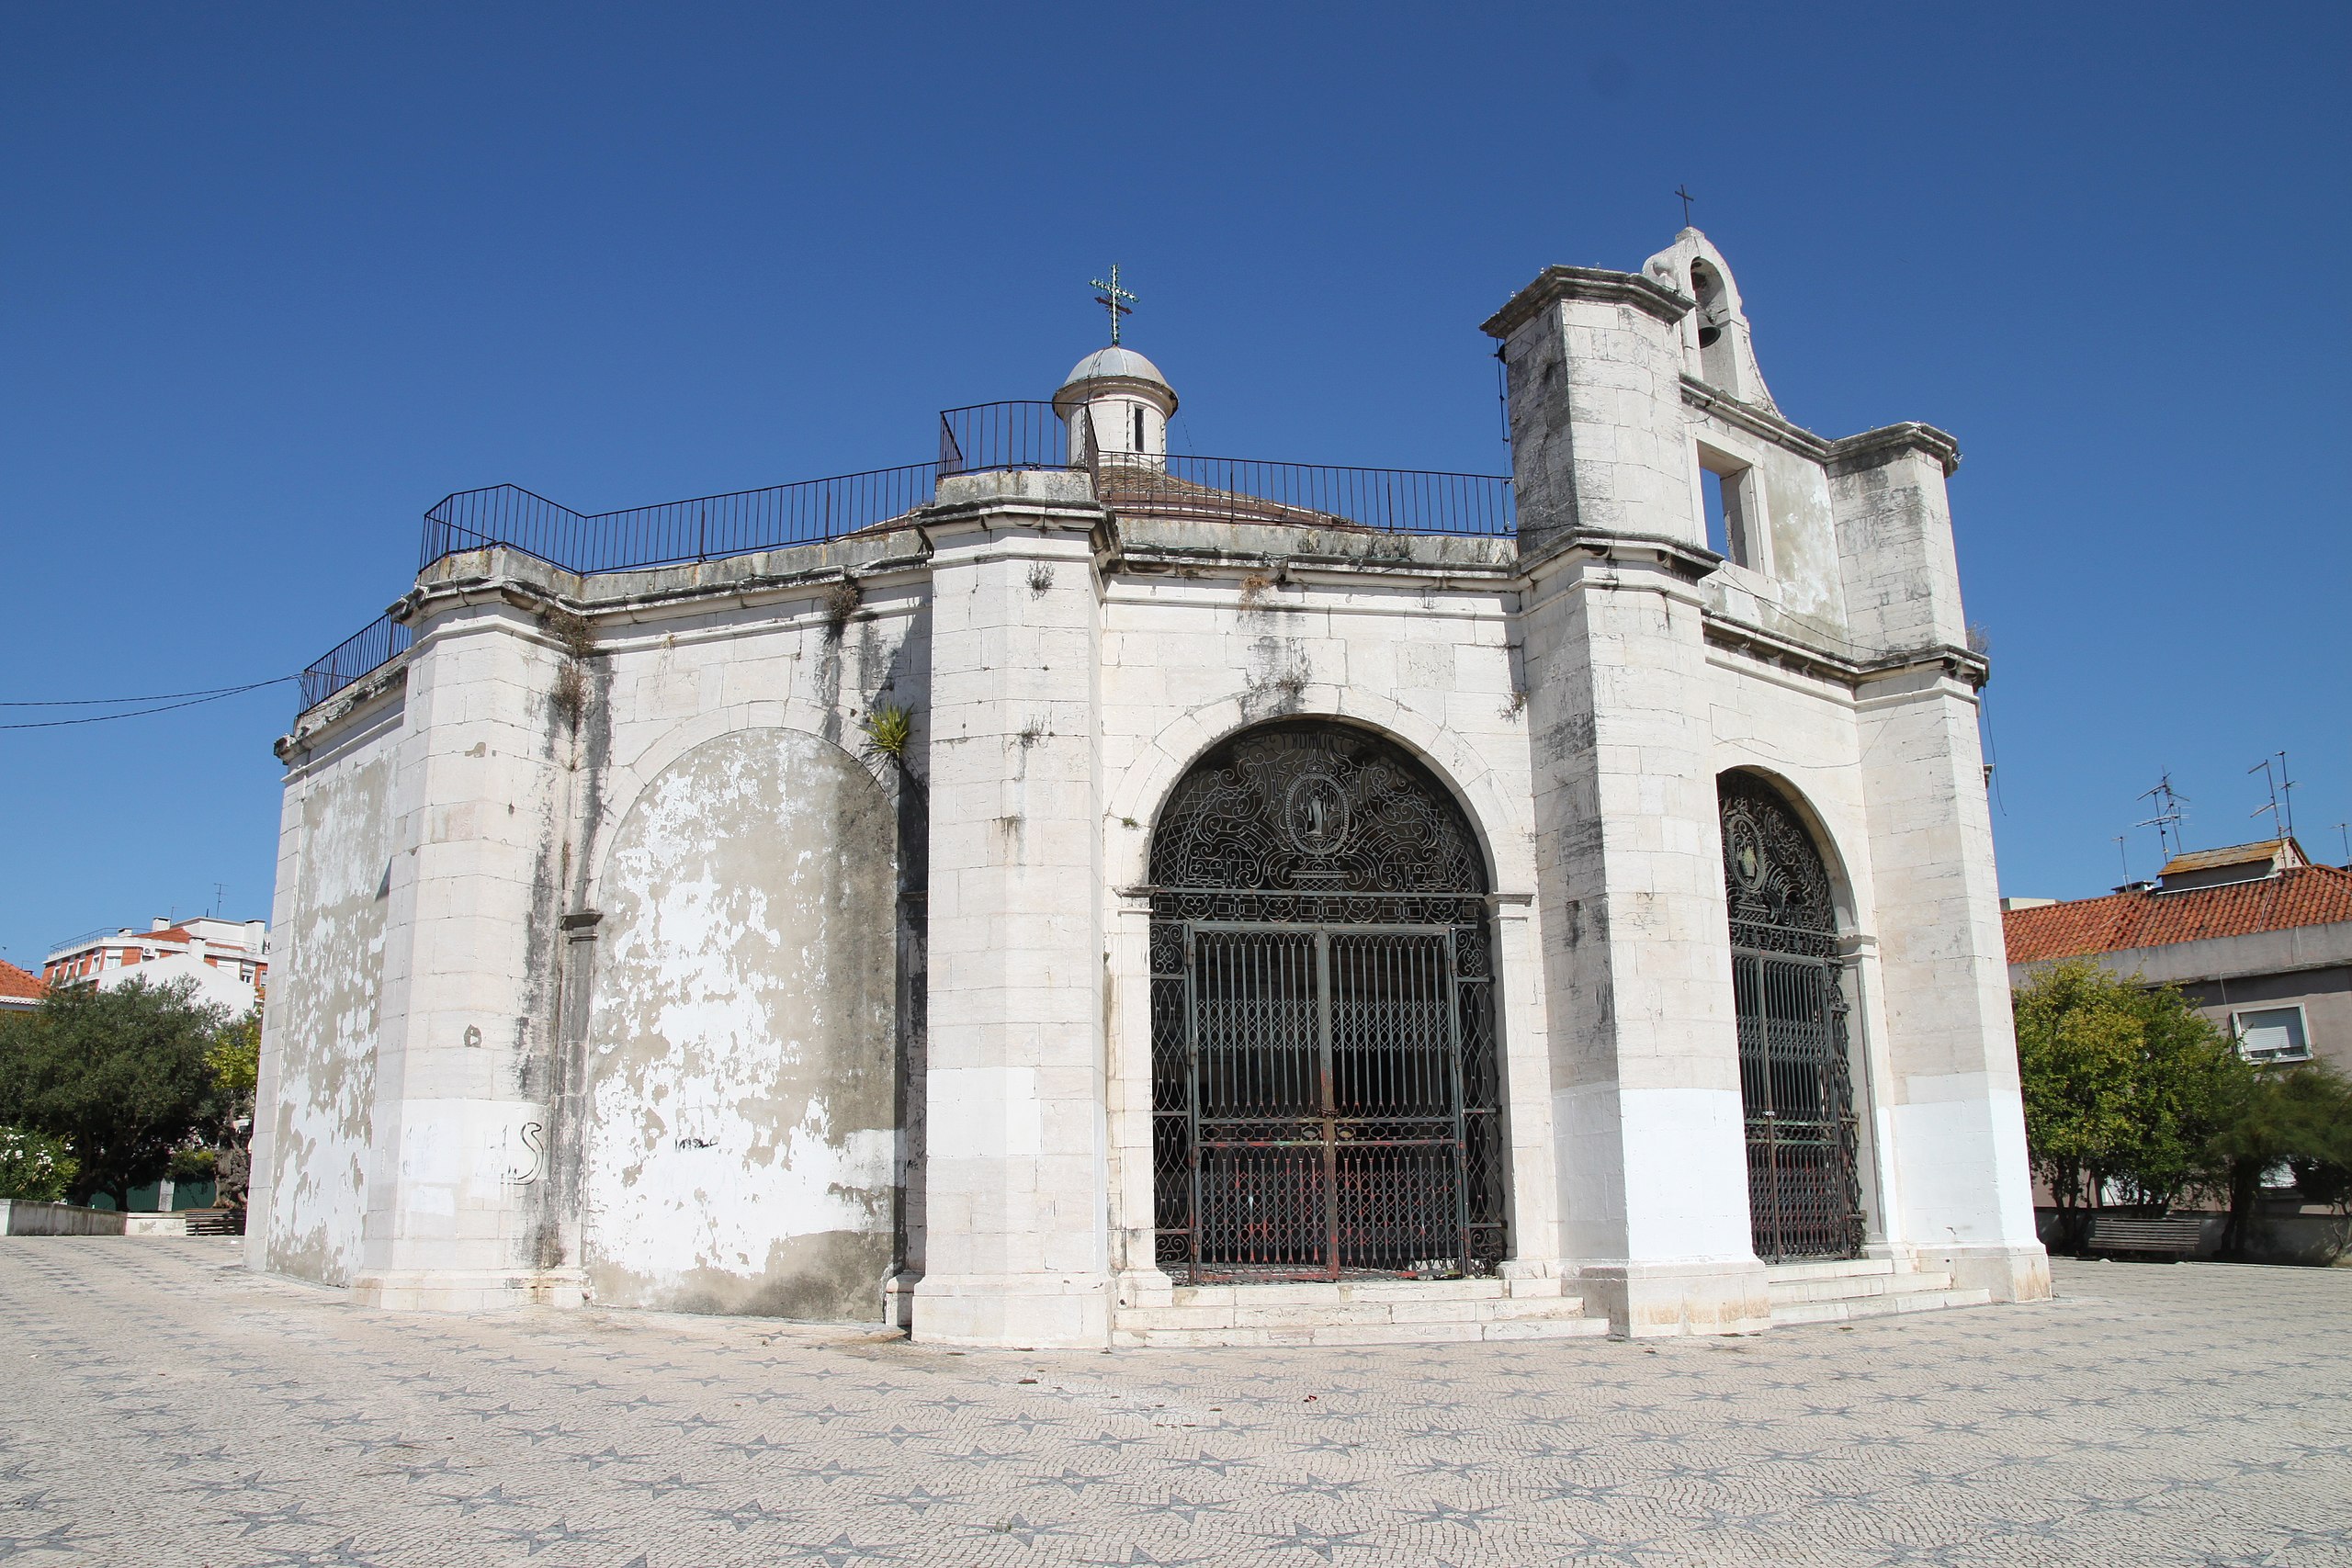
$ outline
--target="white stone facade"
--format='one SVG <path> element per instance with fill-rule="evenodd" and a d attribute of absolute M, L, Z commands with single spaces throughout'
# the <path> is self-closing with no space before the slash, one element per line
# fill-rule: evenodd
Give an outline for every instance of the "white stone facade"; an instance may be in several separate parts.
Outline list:
<path fill-rule="evenodd" d="M 414 649 L 306 714 L 279 748 L 288 766 L 249 1256 L 394 1307 L 594 1301 L 909 1322 L 919 1337 L 975 1345 L 1112 1345 L 1201 1325 L 1193 1341 L 1491 1337 L 1581 1298 L 1581 1322 L 1634 1335 L 1750 1330 L 1770 1321 L 1767 1273 L 1752 1248 L 1717 779 L 1731 769 L 1765 774 L 1807 821 L 1837 890 L 1869 1253 L 2007 1300 L 2047 1293 L 2030 1203 L 1974 705 L 1985 667 L 1968 646 L 1944 490 L 1956 448 L 1920 424 L 1827 442 L 1782 420 L 1765 390 L 1729 268 L 1692 230 L 1638 274 L 1550 268 L 1491 321 L 1510 368 L 1518 536 L 1397 534 L 1107 508 L 1084 468 L 951 475 L 928 508 L 850 538 L 689 566 L 581 577 L 501 547 L 444 557 L 401 604 Z M 1159 807 L 1204 750 L 1257 723 L 1317 715 L 1387 737 L 1453 794 L 1488 861 L 1510 1248 L 1490 1280 L 1240 1285 L 1185 1296 L 1155 1257 L 1149 858 Z M 1103 386 L 1157 462 L 1173 399 L 1125 367 Z M 1736 478 L 1742 564 L 1708 548 L 1702 484 Z"/>

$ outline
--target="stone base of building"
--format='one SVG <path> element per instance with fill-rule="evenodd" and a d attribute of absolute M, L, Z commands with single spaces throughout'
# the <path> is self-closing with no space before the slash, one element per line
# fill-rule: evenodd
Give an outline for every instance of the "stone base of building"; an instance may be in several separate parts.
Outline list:
<path fill-rule="evenodd" d="M 461 1312 L 508 1310 L 527 1306 L 577 1307 L 588 1304 L 584 1279 L 577 1269 L 522 1270 L 459 1270 L 419 1269 L 377 1271 L 357 1275 L 350 1288 L 354 1304 L 396 1311 Z"/>
<path fill-rule="evenodd" d="M 1159 1271 L 1121 1276 L 1110 1341 L 1116 1348 L 1316 1347 L 1566 1338 L 1607 1334 L 1607 1321 L 1586 1315 L 1581 1299 L 1565 1292 L 1558 1272 L 1529 1269 L 1507 1276 L 1431 1280 L 1384 1278 L 1192 1285 L 1175 1283 Z"/>
<path fill-rule="evenodd" d="M 1771 1301 L 1764 1266 L 1752 1258 L 1733 1260 L 1660 1263 L 1592 1262 L 1569 1265 L 1568 1288 L 1581 1294 L 1590 1314 L 1606 1318 L 1611 1335 L 1630 1338 L 1758 1333 L 1771 1326 Z"/>
<path fill-rule="evenodd" d="M 910 1337 L 926 1344 L 1023 1349 L 1103 1348 L 1110 1342 L 1112 1301 L 1111 1280 L 1102 1275 L 930 1275 L 914 1285 Z"/>
<path fill-rule="evenodd" d="M 2026 1302 L 2050 1299 L 2052 1287 L 2047 1252 L 2040 1242 L 1975 1246 L 1919 1247 L 1912 1250 L 1915 1268 L 1949 1273 L 1956 1289 L 1984 1291 L 1993 1302 Z"/>

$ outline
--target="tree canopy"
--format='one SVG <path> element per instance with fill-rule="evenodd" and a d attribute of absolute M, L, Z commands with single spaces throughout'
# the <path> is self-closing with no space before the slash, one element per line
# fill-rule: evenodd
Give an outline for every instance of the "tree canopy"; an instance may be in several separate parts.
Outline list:
<path fill-rule="evenodd" d="M 62 985 L 50 989 L 38 1008 L 0 1022 L 0 1123 L 62 1139 L 78 1166 L 67 1194 L 78 1203 L 101 1191 L 127 1210 L 130 1190 L 163 1177 L 177 1149 L 219 1125 L 229 1107 L 209 1059 L 232 1024 L 225 1010 L 195 1001 L 189 984 L 156 987 L 135 981 L 118 988 Z"/>
<path fill-rule="evenodd" d="M 2291 1167 L 2307 1195 L 2340 1201 L 2352 1185 L 2352 1083 L 2324 1063 L 2274 1068 L 2245 1061 L 2231 1039 L 2172 987 L 2147 987 L 2086 959 L 2042 968 L 2013 998 L 2030 1160 L 2061 1210 L 2087 1210 L 2111 1198 L 2162 1209 L 2196 1191 L 2225 1200 L 2232 1214 L 2223 1250 L 2243 1251 L 2256 1200 L 2271 1173 Z"/>
<path fill-rule="evenodd" d="M 2095 962 L 2075 961 L 2052 965 L 2015 995 L 2014 1007 L 2030 1154 L 2037 1170 L 2062 1209 L 2094 1204 L 2110 1185 L 2122 1189 L 2132 1202 L 2166 1206 L 2210 1172 L 2211 1143 L 2240 1081 L 2252 1072 L 2227 1037 L 2171 988 L 2150 989 L 2114 976 Z"/>

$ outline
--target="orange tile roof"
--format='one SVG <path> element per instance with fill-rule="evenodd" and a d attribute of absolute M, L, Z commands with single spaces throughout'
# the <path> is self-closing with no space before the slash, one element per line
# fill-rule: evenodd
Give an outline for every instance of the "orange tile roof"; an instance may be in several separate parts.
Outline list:
<path fill-rule="evenodd" d="M 21 999 L 37 999 L 45 994 L 46 987 L 39 977 L 4 960 L 0 960 L 0 998 Z"/>
<path fill-rule="evenodd" d="M 2352 870 L 2312 864 L 2258 880 L 2166 893 L 2141 890 L 2009 911 L 2003 915 L 2008 963 L 2022 964 L 2352 920 Z"/>

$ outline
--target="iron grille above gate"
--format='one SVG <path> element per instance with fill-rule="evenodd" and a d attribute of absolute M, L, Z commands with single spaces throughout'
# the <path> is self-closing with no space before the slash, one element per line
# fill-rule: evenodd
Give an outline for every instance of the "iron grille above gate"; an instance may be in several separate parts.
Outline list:
<path fill-rule="evenodd" d="M 1217 749 L 1178 784 L 1154 839 L 1152 953 L 1156 1215 L 1160 1265 L 1187 1280 L 1247 1277 L 1331 1279 L 1351 1271 L 1443 1276 L 1487 1271 L 1506 1255 L 1500 1102 L 1483 862 L 1459 808 L 1419 764 L 1385 741 L 1342 726 L 1290 721 L 1247 732 Z"/>

